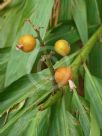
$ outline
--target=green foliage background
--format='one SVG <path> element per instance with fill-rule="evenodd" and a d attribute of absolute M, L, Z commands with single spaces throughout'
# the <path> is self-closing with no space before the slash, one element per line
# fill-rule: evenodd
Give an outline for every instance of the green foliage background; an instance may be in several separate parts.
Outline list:
<path fill-rule="evenodd" d="M 29 24 L 24 21 L 29 17 L 35 25 L 45 27 L 41 31 L 41 36 L 46 44 L 47 47 L 51 46 L 53 48 L 55 41 L 61 38 L 68 40 L 71 45 L 72 51 L 70 55 L 63 58 L 60 58 L 56 56 L 57 60 L 54 66 L 56 68 L 60 66 L 69 65 L 75 58 L 78 54 L 80 49 L 80 42 L 83 46 L 100 25 L 102 21 L 102 11 L 101 13 L 102 1 L 100 0 L 60 0 L 61 5 L 59 15 L 58 26 L 50 28 L 47 33 L 45 29 L 49 28 L 49 22 L 51 17 L 52 11 L 54 4 L 54 0 L 13 0 L 9 6 L 4 9 L 0 11 L 0 136 L 101 136 L 102 134 L 102 60 L 101 62 L 102 54 L 102 42 L 101 37 L 96 44 L 89 56 L 88 61 L 88 68 L 84 67 L 85 71 L 82 75 L 84 79 L 84 86 L 85 96 L 83 97 L 79 96 L 75 91 L 74 93 L 70 92 L 68 87 L 66 87 L 67 91 L 66 95 L 58 100 L 53 106 L 49 108 L 44 111 L 38 111 L 36 104 L 45 98 L 50 94 L 52 85 L 50 80 L 51 76 L 48 68 L 39 72 L 36 71 L 37 63 L 39 59 L 40 50 L 38 41 L 37 48 L 32 52 L 27 54 L 22 52 L 18 52 L 14 49 L 18 43 L 18 39 L 22 34 L 28 33 L 36 35 L 34 31 Z M 14 111 L 11 110 L 7 116 L 7 111 L 13 107 L 16 103 L 21 103 L 25 101 L 25 102 L 22 108 L 18 109 Z M 4 124 L 6 116 L 8 118 L 6 124 Z M 33 73 L 32 71 L 33 67 L 35 69 Z"/>

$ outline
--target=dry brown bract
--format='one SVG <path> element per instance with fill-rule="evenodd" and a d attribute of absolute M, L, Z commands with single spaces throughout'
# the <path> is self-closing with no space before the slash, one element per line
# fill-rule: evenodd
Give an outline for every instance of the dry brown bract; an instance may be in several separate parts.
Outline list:
<path fill-rule="evenodd" d="M 58 22 L 58 18 L 60 9 L 60 0 L 55 0 L 54 5 L 52 12 L 52 13 L 50 21 L 50 26 L 54 26 L 52 25 L 56 26 Z"/>
<path fill-rule="evenodd" d="M 13 0 L 4 0 L 4 2 L 0 4 L 0 10 L 4 9 L 5 7 L 9 5 L 12 1 Z"/>

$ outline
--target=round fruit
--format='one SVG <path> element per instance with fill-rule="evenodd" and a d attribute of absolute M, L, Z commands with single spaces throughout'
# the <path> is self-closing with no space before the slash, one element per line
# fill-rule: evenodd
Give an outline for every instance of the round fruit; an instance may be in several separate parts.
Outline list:
<path fill-rule="evenodd" d="M 66 85 L 68 82 L 68 80 L 72 80 L 72 76 L 73 78 L 72 73 L 72 69 L 69 67 L 60 67 L 62 68 L 58 68 L 55 72 L 55 78 L 56 82 L 60 85 Z"/>
<path fill-rule="evenodd" d="M 56 52 L 62 56 L 65 56 L 69 54 L 71 49 L 70 48 L 70 44 L 65 40 L 58 40 L 55 44 L 54 48 Z"/>
<path fill-rule="evenodd" d="M 19 42 L 19 46 L 18 44 L 17 48 L 20 49 L 25 52 L 29 52 L 33 50 L 35 48 L 36 44 L 36 37 L 35 39 L 32 35 L 26 34 L 28 35 L 23 35 L 25 36 L 20 37 Z"/>

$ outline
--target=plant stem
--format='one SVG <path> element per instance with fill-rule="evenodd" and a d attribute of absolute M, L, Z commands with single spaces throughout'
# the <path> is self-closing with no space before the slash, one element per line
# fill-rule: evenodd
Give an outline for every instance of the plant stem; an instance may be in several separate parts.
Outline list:
<path fill-rule="evenodd" d="M 97 41 L 102 35 L 102 24 L 99 28 L 88 41 L 85 45 L 80 51 L 78 56 L 77 57 L 71 65 L 72 68 L 74 72 L 76 72 L 81 64 L 82 62 L 83 64 L 86 60 L 91 50 Z"/>
<path fill-rule="evenodd" d="M 42 48 L 44 48 L 43 53 L 44 54 L 47 66 L 49 69 L 52 76 L 53 92 L 55 93 L 57 91 L 58 87 L 58 86 L 55 80 L 54 75 L 55 73 L 53 65 L 50 58 L 48 57 L 48 53 L 45 45 L 44 42 L 41 37 L 40 33 L 39 29 L 40 31 L 40 27 L 35 27 L 35 25 L 33 25 L 32 21 L 28 19 L 29 20 L 25 20 L 28 21 L 36 32 L 37 34 L 37 38 L 39 41 Z"/>
<path fill-rule="evenodd" d="M 58 92 L 54 94 L 56 95 L 50 95 L 50 97 L 43 103 L 38 106 L 38 108 L 41 112 L 42 111 L 51 106 L 58 100 L 58 97 L 59 99 L 62 95 L 61 91 L 56 91 Z"/>

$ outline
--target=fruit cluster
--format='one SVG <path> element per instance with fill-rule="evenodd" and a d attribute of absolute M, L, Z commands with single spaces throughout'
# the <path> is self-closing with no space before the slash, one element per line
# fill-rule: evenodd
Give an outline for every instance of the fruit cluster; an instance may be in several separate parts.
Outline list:
<path fill-rule="evenodd" d="M 65 85 L 67 84 L 70 79 L 71 81 L 73 76 L 72 73 L 72 69 L 68 67 L 60 67 L 62 68 L 58 68 L 55 72 L 55 75 L 54 76 L 55 80 L 58 85 Z M 30 52 L 35 49 L 36 45 L 36 38 L 31 35 L 27 34 L 19 38 L 19 45 L 16 46 L 17 49 L 22 50 L 22 51 L 28 53 L 26 52 Z M 56 42 L 54 48 L 54 49 L 56 52 L 57 53 L 62 56 L 65 56 L 69 54 L 71 49 L 70 46 L 70 44 L 65 40 L 59 40 L 57 41 Z"/>

